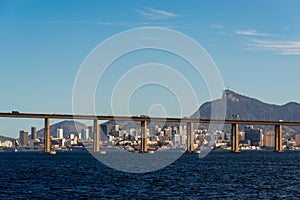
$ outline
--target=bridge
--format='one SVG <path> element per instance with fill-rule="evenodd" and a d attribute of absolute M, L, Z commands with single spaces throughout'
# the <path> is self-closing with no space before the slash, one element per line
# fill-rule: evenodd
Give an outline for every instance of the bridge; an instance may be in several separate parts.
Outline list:
<path fill-rule="evenodd" d="M 96 153 L 100 152 L 100 145 L 99 120 L 131 121 L 140 122 L 141 124 L 141 133 L 142 137 L 141 146 L 141 152 L 144 153 L 148 152 L 147 141 L 147 136 L 146 132 L 147 126 L 147 122 L 151 120 L 153 122 L 175 122 L 179 123 L 181 122 L 187 124 L 187 152 L 191 153 L 193 150 L 192 140 L 193 136 L 193 124 L 196 123 L 226 124 L 231 124 L 231 152 L 239 152 L 239 136 L 238 127 L 240 124 L 245 125 L 270 125 L 274 126 L 275 132 L 275 152 L 283 152 L 282 139 L 282 126 L 300 126 L 300 122 L 290 121 L 276 121 L 254 120 L 245 120 L 231 119 L 227 120 L 215 119 L 191 118 L 167 118 L 139 116 L 133 116 L 129 117 L 125 116 L 108 116 L 82 115 L 60 114 L 45 114 L 23 113 L 14 112 L 10 113 L 0 113 L 0 118 L 25 118 L 44 119 L 44 153 L 51 153 L 50 128 L 50 119 L 66 119 L 89 120 L 93 120 L 93 133 L 94 137 L 93 140 L 93 151 Z"/>

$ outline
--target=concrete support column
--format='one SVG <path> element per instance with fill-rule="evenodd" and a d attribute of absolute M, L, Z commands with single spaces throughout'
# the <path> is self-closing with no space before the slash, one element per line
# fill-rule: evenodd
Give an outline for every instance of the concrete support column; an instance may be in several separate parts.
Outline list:
<path fill-rule="evenodd" d="M 193 146 L 193 123 L 191 122 L 187 122 L 187 151 L 188 153 L 192 153 L 194 151 Z"/>
<path fill-rule="evenodd" d="M 239 137 L 238 125 L 239 124 L 236 123 L 232 124 L 231 133 L 231 152 L 237 153 L 238 151 L 239 153 L 239 139 L 238 135 Z"/>
<path fill-rule="evenodd" d="M 49 118 L 45 118 L 44 129 L 44 153 L 50 153 L 51 149 L 50 150 L 51 145 L 50 136 L 50 122 Z"/>
<path fill-rule="evenodd" d="M 100 140 L 99 129 L 98 120 L 96 119 L 94 119 L 93 128 L 93 148 L 94 152 L 99 152 L 100 150 Z"/>
<path fill-rule="evenodd" d="M 147 146 L 147 132 L 146 134 L 147 122 L 145 121 L 141 121 L 141 132 L 142 136 L 141 145 L 141 151 L 142 153 L 146 153 L 148 151 Z"/>
<path fill-rule="evenodd" d="M 275 125 L 275 152 L 283 152 L 282 141 L 282 125 Z"/>

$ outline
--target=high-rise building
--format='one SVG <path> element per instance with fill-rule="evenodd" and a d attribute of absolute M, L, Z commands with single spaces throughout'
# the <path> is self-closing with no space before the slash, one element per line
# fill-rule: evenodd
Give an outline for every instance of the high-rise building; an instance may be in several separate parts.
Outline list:
<path fill-rule="evenodd" d="M 171 128 L 172 132 L 172 136 L 178 133 L 178 127 L 176 126 L 171 126 L 172 130 Z"/>
<path fill-rule="evenodd" d="M 90 139 L 89 134 L 89 129 L 87 128 L 84 129 L 83 130 L 82 128 L 81 133 L 83 140 L 89 140 Z"/>
<path fill-rule="evenodd" d="M 119 131 L 120 128 L 118 124 L 116 124 L 112 126 L 112 129 L 116 131 Z"/>
<path fill-rule="evenodd" d="M 165 136 L 169 138 L 170 140 L 172 137 L 172 131 L 171 127 L 167 127 L 169 128 L 164 129 Z"/>
<path fill-rule="evenodd" d="M 187 135 L 185 134 L 186 135 L 181 135 L 181 145 L 186 145 L 187 139 Z"/>
<path fill-rule="evenodd" d="M 93 138 L 93 134 L 94 136 L 93 131 L 93 126 L 88 126 L 88 127 L 90 138 Z M 101 129 L 100 130 L 101 132 Z"/>
<path fill-rule="evenodd" d="M 245 132 L 241 131 L 239 133 L 239 140 L 240 142 L 244 142 L 245 140 Z"/>
<path fill-rule="evenodd" d="M 180 134 L 175 134 L 171 137 L 173 137 L 173 144 L 175 147 L 179 147 L 180 145 L 180 141 L 181 143 L 180 138 Z"/>
<path fill-rule="evenodd" d="M 69 138 L 73 140 L 75 137 L 75 136 L 72 132 L 70 135 L 69 133 Z"/>
<path fill-rule="evenodd" d="M 28 144 L 28 131 L 24 130 L 23 130 L 19 132 L 19 141 L 21 146 L 27 146 Z"/>
<path fill-rule="evenodd" d="M 247 126 L 249 127 L 245 127 L 245 141 L 249 143 L 252 146 L 262 146 L 262 129 L 260 128 L 256 128 L 253 126 Z"/>
<path fill-rule="evenodd" d="M 274 131 L 270 130 L 266 130 L 268 131 L 265 131 L 263 141 L 263 145 L 267 147 L 274 147 L 275 145 L 275 135 Z"/>
<path fill-rule="evenodd" d="M 179 129 L 179 134 L 182 135 L 186 135 L 187 134 L 186 130 L 186 126 L 181 126 L 180 124 Z"/>
<path fill-rule="evenodd" d="M 31 138 L 32 140 L 36 140 L 37 138 L 37 134 L 36 127 L 31 127 Z"/>
<path fill-rule="evenodd" d="M 137 130 L 133 128 L 132 127 L 129 131 L 129 134 L 135 136 L 137 135 Z"/>
<path fill-rule="evenodd" d="M 57 130 L 57 138 L 58 138 L 62 139 L 63 137 L 63 129 L 59 128 Z"/>
<path fill-rule="evenodd" d="M 225 132 L 221 132 L 220 134 L 222 142 L 223 141 L 224 141 L 228 140 L 227 135 L 227 133 Z"/>

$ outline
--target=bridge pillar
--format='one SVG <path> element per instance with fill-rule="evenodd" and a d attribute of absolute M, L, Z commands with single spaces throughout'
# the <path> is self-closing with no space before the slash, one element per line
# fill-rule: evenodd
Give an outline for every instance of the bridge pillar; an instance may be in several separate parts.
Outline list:
<path fill-rule="evenodd" d="M 96 153 L 100 151 L 100 140 L 99 129 L 98 120 L 96 119 L 94 119 L 93 128 L 93 147 L 94 153 Z"/>
<path fill-rule="evenodd" d="M 191 122 L 187 122 L 187 151 L 188 153 L 192 153 L 194 151 L 193 138 L 193 123 Z"/>
<path fill-rule="evenodd" d="M 231 132 L 231 152 L 237 153 L 238 151 L 239 153 L 239 136 L 238 125 L 237 123 L 233 123 L 232 125 Z"/>
<path fill-rule="evenodd" d="M 275 152 L 283 152 L 282 141 L 282 125 L 275 125 Z"/>
<path fill-rule="evenodd" d="M 145 121 L 141 121 L 141 133 L 142 137 L 141 142 L 141 151 L 142 153 L 146 153 L 148 151 L 147 146 L 147 132 L 146 134 L 147 122 Z"/>
<path fill-rule="evenodd" d="M 45 118 L 44 129 L 44 153 L 50 153 L 51 149 L 50 150 L 51 145 L 50 136 L 50 122 L 49 118 Z"/>

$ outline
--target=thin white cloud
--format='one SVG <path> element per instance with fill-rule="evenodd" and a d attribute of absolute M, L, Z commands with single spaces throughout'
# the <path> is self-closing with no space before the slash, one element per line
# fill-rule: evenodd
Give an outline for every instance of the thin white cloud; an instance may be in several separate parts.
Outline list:
<path fill-rule="evenodd" d="M 111 22 L 97 21 L 96 23 L 99 25 L 105 25 L 103 26 L 109 25 L 113 25 L 113 23 Z"/>
<path fill-rule="evenodd" d="M 272 51 L 274 52 L 281 55 L 300 55 L 300 41 L 295 41 L 285 40 L 287 41 L 281 40 L 264 40 L 252 39 L 250 43 L 247 43 L 247 44 L 250 48 L 247 49 L 254 50 Z"/>
<path fill-rule="evenodd" d="M 270 36 L 274 34 L 266 33 L 260 33 L 253 29 L 248 29 L 246 30 L 238 30 L 237 29 L 236 34 L 240 35 L 253 36 Z"/>
<path fill-rule="evenodd" d="M 97 21 L 96 24 L 102 26 L 122 26 L 129 27 L 136 26 L 136 23 L 125 22 L 121 22 L 105 21 Z"/>
<path fill-rule="evenodd" d="M 216 34 L 219 35 L 227 35 L 227 31 L 226 33 L 224 26 L 219 24 L 212 24 L 210 27 L 215 30 Z"/>
<path fill-rule="evenodd" d="M 48 20 L 50 21 L 45 21 L 45 23 L 50 24 L 84 24 L 95 23 L 100 26 L 122 27 L 130 28 L 145 27 L 158 27 L 172 29 L 177 29 L 181 27 L 176 24 L 177 25 L 170 25 L 170 23 L 167 23 L 163 21 L 144 21 L 142 22 L 128 21 L 85 21 L 81 20 L 83 21 L 77 20 L 79 21 L 72 20 L 74 21 L 60 20 L 51 20 L 53 21 Z"/>
<path fill-rule="evenodd" d="M 284 26 L 283 29 L 285 30 L 289 30 L 289 26 Z"/>
<path fill-rule="evenodd" d="M 171 18 L 179 16 L 171 12 L 163 10 L 160 10 L 152 8 L 146 8 L 143 10 L 133 10 L 136 12 L 145 17 L 149 19 L 157 20 L 162 19 L 166 19 Z"/>
<path fill-rule="evenodd" d="M 45 21 L 45 23 L 54 24 L 85 24 L 89 23 L 88 21 L 80 20 L 73 20 L 69 21 L 65 20 L 47 20 L 49 21 Z"/>
<path fill-rule="evenodd" d="M 224 27 L 222 25 L 218 24 L 215 24 L 211 25 L 211 28 L 218 29 L 223 29 Z"/>
<path fill-rule="evenodd" d="M 172 29 L 177 29 L 181 27 L 177 25 L 169 25 L 171 24 L 166 25 L 166 23 L 160 21 L 142 22 L 121 22 L 115 21 L 117 22 L 109 21 L 97 21 L 96 24 L 102 26 L 107 26 L 124 27 L 130 28 L 141 27 L 158 27 Z"/>

